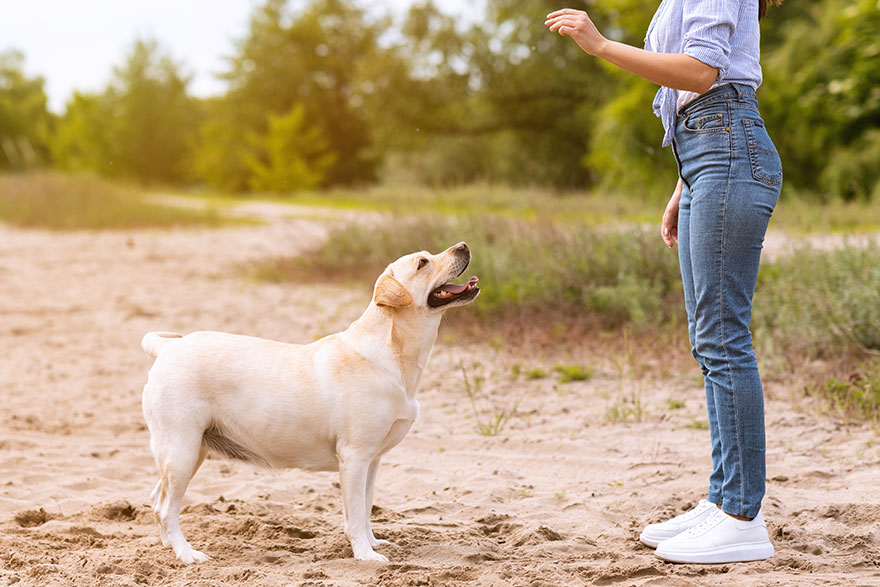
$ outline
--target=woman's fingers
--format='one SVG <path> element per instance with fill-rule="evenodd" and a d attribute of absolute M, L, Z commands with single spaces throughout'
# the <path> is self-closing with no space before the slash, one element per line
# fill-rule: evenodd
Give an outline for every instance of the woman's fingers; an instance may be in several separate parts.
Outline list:
<path fill-rule="evenodd" d="M 579 14 L 585 14 L 584 11 L 574 9 L 566 8 L 565 9 L 561 9 L 553 12 L 547 15 L 548 20 L 564 15 Z"/>
<path fill-rule="evenodd" d="M 549 32 L 555 32 L 563 27 L 567 27 L 573 29 L 577 28 L 578 23 L 572 20 L 568 19 L 559 19 L 549 26 Z"/>
<path fill-rule="evenodd" d="M 565 9 L 549 14 L 544 24 L 549 27 L 550 32 L 557 32 L 562 36 L 571 36 L 586 53 L 595 55 L 604 40 L 586 12 L 572 9 Z"/>
<path fill-rule="evenodd" d="M 562 26 L 567 26 L 572 28 L 576 28 L 589 20 L 586 12 L 570 9 L 564 9 L 559 11 L 549 14 L 544 24 L 550 27 L 550 31 L 554 32 Z"/>
<path fill-rule="evenodd" d="M 665 221 L 662 226 L 661 235 L 662 239 L 667 247 L 671 248 L 678 243 L 677 232 L 677 228 L 673 226 L 669 227 Z"/>
<path fill-rule="evenodd" d="M 661 237 L 668 248 L 678 244 L 677 228 L 678 220 L 678 204 L 677 199 L 673 198 L 664 212 L 661 222 Z"/>

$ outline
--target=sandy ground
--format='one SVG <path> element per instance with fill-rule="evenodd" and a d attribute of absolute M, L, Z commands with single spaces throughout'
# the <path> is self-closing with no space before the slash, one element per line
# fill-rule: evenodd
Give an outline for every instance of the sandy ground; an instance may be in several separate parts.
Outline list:
<path fill-rule="evenodd" d="M 367 304 L 371 291 L 318 284 L 271 285 L 244 280 L 240 266 L 268 256 L 294 253 L 324 235 L 325 227 L 313 217 L 281 219 L 267 226 L 228 229 L 57 234 L 0 227 L 0 514 L 0 585 L 356 585 L 401 586 L 480 585 L 521 586 L 624 585 L 679 586 L 704 585 L 880 585 L 880 445 L 875 428 L 839 425 L 809 404 L 791 383 L 767 382 L 768 488 L 764 511 L 778 553 L 773 560 L 751 564 L 707 566 L 664 564 L 636 540 L 642 525 L 685 511 L 702 496 L 708 471 L 708 432 L 693 424 L 706 418 L 696 369 L 643 364 L 638 378 L 627 359 L 573 345 L 568 353 L 544 358 L 496 344 L 463 344 L 447 332 L 441 335 L 419 393 L 421 416 L 403 442 L 386 456 L 380 471 L 373 519 L 377 534 L 395 543 L 381 549 L 391 564 L 355 562 L 342 532 L 341 501 L 336 474 L 265 470 L 210 458 L 190 485 L 183 517 L 184 534 L 212 560 L 195 566 L 181 565 L 161 543 L 147 503 L 157 477 L 140 408 L 140 395 L 150 363 L 138 343 L 149 330 L 222 330 L 302 343 L 344 328 Z M 474 428 L 519 400 L 517 414 L 498 435 L 479 434 Z M 593 368 L 590 380 L 563 384 L 551 373 L 555 364 L 583 364 Z M 464 385 L 462 366 L 478 396 L 476 417 Z M 521 373 L 540 367 L 552 375 L 532 380 Z"/>

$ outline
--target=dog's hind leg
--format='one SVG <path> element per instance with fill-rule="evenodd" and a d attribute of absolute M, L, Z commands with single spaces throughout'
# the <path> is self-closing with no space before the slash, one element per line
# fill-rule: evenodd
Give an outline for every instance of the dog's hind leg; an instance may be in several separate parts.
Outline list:
<path fill-rule="evenodd" d="M 190 481 L 204 459 L 207 451 L 202 442 L 201 433 L 195 434 L 188 432 L 186 436 L 178 435 L 173 444 L 173 449 L 167 451 L 159 458 L 162 477 L 158 489 L 158 515 L 160 527 L 165 539 L 170 543 L 177 557 L 186 564 L 208 560 L 206 555 L 192 548 L 181 532 L 179 517 L 183 497 Z"/>
<path fill-rule="evenodd" d="M 371 460 L 355 454 L 340 455 L 340 477 L 343 496 L 346 534 L 351 543 L 354 557 L 360 560 L 369 560 L 387 562 L 388 560 L 385 556 L 375 552 L 372 547 L 370 538 L 369 517 L 370 513 L 367 504 L 367 481 Z"/>
<path fill-rule="evenodd" d="M 150 496 L 156 522 L 159 528 L 162 545 L 167 546 L 169 542 L 164 526 L 161 522 L 159 517 L 159 513 L 161 506 L 165 499 L 166 491 L 165 487 L 166 483 L 164 472 L 160 478 Z"/>
<path fill-rule="evenodd" d="M 370 465 L 367 473 L 366 490 L 365 496 L 366 500 L 366 510 L 367 514 L 366 519 L 368 533 L 367 532 L 370 543 L 373 547 L 392 544 L 388 540 L 378 539 L 373 534 L 371 522 L 371 517 L 374 492 L 374 488 L 378 470 L 380 458 L 378 456 Z"/>

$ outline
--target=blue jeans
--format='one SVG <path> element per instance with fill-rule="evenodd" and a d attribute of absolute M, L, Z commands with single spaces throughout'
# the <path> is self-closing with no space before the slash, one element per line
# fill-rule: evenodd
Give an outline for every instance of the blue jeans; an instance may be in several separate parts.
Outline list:
<path fill-rule="evenodd" d="M 708 500 L 721 506 L 726 513 L 754 518 L 760 510 L 765 488 L 765 444 L 763 390 L 749 328 L 753 298 L 765 233 L 782 185 L 781 161 L 759 115 L 755 91 L 746 86 L 729 84 L 715 88 L 681 109 L 678 114 L 673 145 L 683 186 L 678 219 L 679 256 L 692 352 L 704 374 L 713 467 L 709 480 Z"/>

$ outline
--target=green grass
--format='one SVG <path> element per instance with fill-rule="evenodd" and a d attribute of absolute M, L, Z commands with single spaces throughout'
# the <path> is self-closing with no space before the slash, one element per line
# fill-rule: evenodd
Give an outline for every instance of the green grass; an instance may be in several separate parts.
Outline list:
<path fill-rule="evenodd" d="M 534 368 L 524 372 L 525 377 L 532 380 L 543 379 L 547 377 L 547 372 L 540 368 Z"/>
<path fill-rule="evenodd" d="M 707 420 L 703 420 L 694 418 L 690 423 L 684 425 L 684 428 L 688 429 L 701 430 L 709 430 L 709 424 Z"/>
<path fill-rule="evenodd" d="M 399 215 L 383 225 L 343 225 L 332 231 L 325 243 L 300 258 L 271 259 L 253 269 L 256 276 L 275 281 L 300 280 L 355 280 L 367 287 L 390 261 L 405 253 L 421 250 L 438 252 L 461 240 L 467 240 L 475 256 L 465 276 L 479 275 L 482 294 L 474 304 L 456 311 L 453 321 L 474 328 L 484 340 L 490 328 L 501 346 L 519 335 L 502 337 L 497 330 L 515 322 L 549 343 L 566 344 L 583 332 L 608 332 L 618 341 L 630 332 L 639 340 L 650 338 L 658 352 L 687 348 L 681 281 L 676 253 L 665 248 L 652 230 L 635 227 L 605 228 L 573 221 L 535 220 L 492 214 L 424 215 Z M 771 376 L 785 377 L 802 372 L 798 367 L 819 358 L 829 364 L 826 374 L 812 374 L 812 382 L 827 380 L 856 361 L 880 352 L 880 246 L 867 244 L 827 251 L 805 248 L 761 265 L 751 325 L 762 366 Z M 632 407 L 627 404 L 608 416 L 614 419 L 633 419 Z M 637 369 L 625 361 L 631 350 L 616 348 L 623 360 L 620 372 Z"/>
<path fill-rule="evenodd" d="M 589 317 L 610 328 L 628 324 L 638 326 L 682 321 L 681 287 L 676 254 L 665 248 L 655 234 L 636 228 L 625 230 L 599 230 L 589 225 L 535 222 L 485 215 L 438 216 L 421 215 L 395 218 L 384 228 L 354 224 L 336 228 L 322 246 L 300 258 L 285 258 L 270 260 L 251 269 L 257 278 L 273 281 L 327 279 L 373 280 L 390 261 L 406 253 L 421 250 L 437 252 L 465 239 L 473 251 L 473 261 L 466 274 L 480 276 L 481 297 L 468 309 L 487 318 L 552 312 Z"/>
<path fill-rule="evenodd" d="M 485 318 L 540 317 L 555 313 L 573 320 L 589 320 L 603 328 L 684 328 L 681 282 L 676 254 L 665 248 L 652 232 L 639 229 L 599 230 L 591 226 L 528 221 L 477 215 L 443 216 L 396 217 L 387 227 L 348 225 L 335 229 L 323 245 L 302 257 L 269 260 L 252 269 L 259 278 L 275 281 L 327 279 L 353 279 L 370 284 L 391 259 L 416 250 L 440 251 L 465 238 L 475 255 L 467 273 L 480 276 L 481 297 L 466 310 Z M 764 351 L 796 360 L 837 358 L 849 353 L 880 354 L 880 246 L 870 244 L 862 247 L 848 246 L 828 252 L 803 248 L 793 255 L 763 264 L 758 282 L 751 326 L 758 345 Z"/>
<path fill-rule="evenodd" d="M 793 255 L 762 266 L 755 298 L 752 325 L 756 340 L 767 352 L 799 359 L 834 359 L 848 353 L 860 355 L 880 355 L 880 245 L 869 244 L 863 247 L 847 246 L 833 251 L 819 251 L 804 247 Z"/>
<path fill-rule="evenodd" d="M 396 213 L 409 215 L 419 213 L 480 215 L 489 214 L 524 220 L 550 220 L 595 225 L 658 222 L 665 203 L 656 202 L 650 206 L 638 199 L 617 194 L 575 191 L 555 191 L 537 188 L 515 188 L 478 184 L 438 189 L 421 186 L 372 186 L 360 190 L 334 189 L 320 192 L 302 191 L 283 196 L 259 194 L 249 198 L 238 195 L 201 193 L 192 197 L 239 203 L 251 201 L 256 198 L 277 203 L 336 208 L 343 210 L 364 210 Z"/>
<path fill-rule="evenodd" d="M 835 413 L 847 421 L 880 421 L 880 361 L 876 361 L 872 364 L 864 366 L 845 380 L 834 378 L 830 379 L 817 389 L 817 395 L 826 401 L 832 408 Z"/>
<path fill-rule="evenodd" d="M 518 407 L 523 398 L 522 394 L 518 395 L 503 406 L 486 396 L 485 401 L 489 408 L 480 409 L 477 404 L 482 394 L 483 377 L 475 377 L 473 385 L 463 362 L 459 366 L 463 378 L 463 382 L 471 404 L 474 420 L 474 430 L 479 434 L 485 436 L 497 436 L 502 432 L 511 419 L 517 415 Z M 473 368 L 480 367 L 476 363 Z"/>
<path fill-rule="evenodd" d="M 420 186 L 373 186 L 360 189 L 333 189 L 326 191 L 304 191 L 282 196 L 274 194 L 258 194 L 251 196 L 209 193 L 190 194 L 213 202 L 242 203 L 259 199 L 282 203 L 335 208 L 345 210 L 366 210 L 407 214 L 420 213 L 480 215 L 489 214 L 522 220 L 549 221 L 596 227 L 627 224 L 645 224 L 657 229 L 669 194 L 631 194 L 596 191 L 557 191 L 539 188 L 514 188 L 484 183 L 437 189 Z M 824 201 L 815 195 L 786 190 L 774 213 L 770 228 L 796 234 L 880 231 L 880 201 Z"/>
<path fill-rule="evenodd" d="M 799 234 L 871 232 L 880 231 L 880 201 L 870 201 L 860 200 L 850 201 L 834 200 L 823 202 L 815 197 L 801 196 L 796 193 L 788 193 L 779 203 L 774 213 L 771 223 L 771 228 Z"/>
<path fill-rule="evenodd" d="M 668 400 L 667 407 L 670 410 L 679 410 L 685 408 L 686 405 L 684 401 L 672 399 L 674 400 Z"/>
<path fill-rule="evenodd" d="M 52 172 L 34 172 L 23 174 L 0 175 L 0 221 L 23 227 L 63 230 L 84 229 L 117 229 L 187 225 L 200 225 L 217 226 L 229 222 L 212 210 L 198 210 L 161 205 L 147 200 L 143 193 L 134 188 L 91 176 L 66 175 Z"/>
<path fill-rule="evenodd" d="M 589 367 L 585 367 L 581 365 L 557 365 L 553 368 L 559 375 L 559 383 L 565 383 L 588 380 L 592 376 L 592 371 Z"/>

